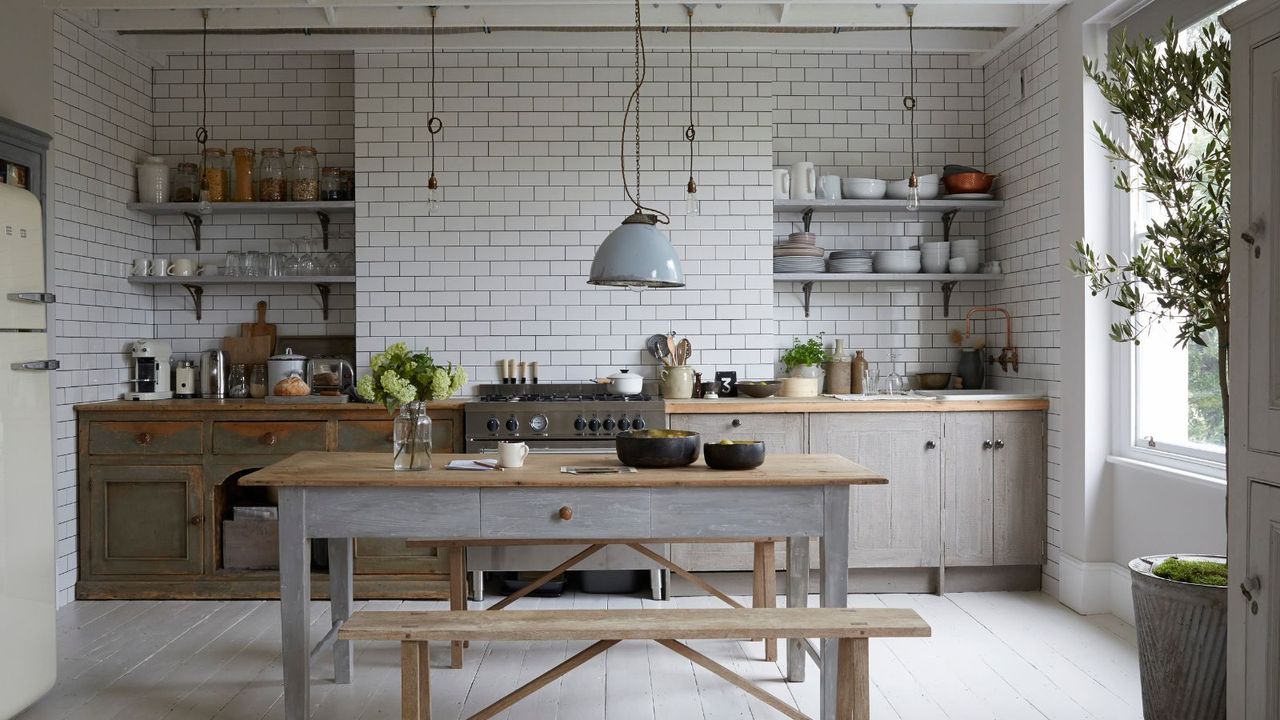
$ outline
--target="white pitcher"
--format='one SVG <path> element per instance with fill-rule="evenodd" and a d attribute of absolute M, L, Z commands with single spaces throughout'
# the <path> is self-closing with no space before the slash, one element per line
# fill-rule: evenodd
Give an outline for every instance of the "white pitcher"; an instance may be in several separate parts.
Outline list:
<path fill-rule="evenodd" d="M 790 199 L 803 200 L 816 199 L 816 171 L 813 163 L 801 161 L 793 164 L 790 169 Z"/>
<path fill-rule="evenodd" d="M 773 198 L 776 200 L 785 200 L 790 198 L 790 171 L 785 168 L 773 168 Z"/>

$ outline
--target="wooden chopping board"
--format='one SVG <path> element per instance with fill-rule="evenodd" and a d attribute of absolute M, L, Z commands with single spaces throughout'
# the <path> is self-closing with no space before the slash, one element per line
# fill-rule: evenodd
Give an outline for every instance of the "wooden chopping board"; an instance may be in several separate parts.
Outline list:
<path fill-rule="evenodd" d="M 257 306 L 257 321 L 252 323 L 241 323 L 241 334 L 245 337 L 269 337 L 269 343 L 268 356 L 274 351 L 277 339 L 277 325 L 266 323 L 267 302 L 259 301 Z"/>
<path fill-rule="evenodd" d="M 258 364 L 265 364 L 273 351 L 273 339 L 269 336 L 264 335 L 255 337 L 235 336 L 224 336 L 222 340 L 222 348 L 227 357 L 228 365 L 241 364 L 251 365 Z"/>

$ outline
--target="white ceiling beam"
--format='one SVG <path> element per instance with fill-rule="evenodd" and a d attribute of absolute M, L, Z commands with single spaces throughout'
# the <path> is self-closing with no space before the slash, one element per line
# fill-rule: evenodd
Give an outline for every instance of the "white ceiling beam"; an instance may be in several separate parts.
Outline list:
<path fill-rule="evenodd" d="M 475 5 L 472 0 L 45 0 L 45 5 L 52 9 L 100 9 L 115 10 L 138 9 L 190 9 L 265 8 L 293 8 L 315 6 L 355 7 L 425 7 L 433 5 L 444 7 Z M 1042 6 L 1050 3 L 1044 1 L 1012 0 L 984 0 L 975 3 L 959 2 L 955 0 L 913 0 L 920 8 L 920 13 L 949 8 L 962 13 L 985 6 L 1030 7 Z M 810 3 L 845 6 L 881 6 L 888 12 L 902 13 L 902 3 L 879 0 L 806 0 Z M 591 4 L 632 6 L 625 0 L 574 0 L 572 4 Z M 504 5 L 543 5 L 542 0 L 504 0 Z M 757 4 L 760 0 L 716 0 L 717 5 Z M 646 6 L 654 4 L 684 5 L 686 0 L 645 0 Z M 698 4 L 698 8 L 711 7 L 706 4 Z"/>
<path fill-rule="evenodd" d="M 971 61 L 974 67 L 983 67 L 1014 45 L 1037 27 L 1045 22 L 1057 13 L 1062 8 L 1069 4 L 1069 0 L 1051 3 L 1034 10 L 1028 10 L 1028 15 L 1025 21 L 1017 27 L 1012 29 L 999 41 L 988 50 L 975 54 Z"/>

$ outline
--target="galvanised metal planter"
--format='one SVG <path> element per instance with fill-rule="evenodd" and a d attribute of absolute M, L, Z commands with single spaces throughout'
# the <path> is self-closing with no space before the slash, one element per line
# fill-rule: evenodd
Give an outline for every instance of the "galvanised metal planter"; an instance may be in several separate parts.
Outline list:
<path fill-rule="evenodd" d="M 1220 720 L 1226 718 L 1227 591 L 1225 587 L 1201 585 L 1168 580 L 1154 575 L 1150 570 L 1168 557 L 1226 562 L 1226 557 L 1213 555 L 1156 555 L 1133 559 L 1130 565 L 1145 720 Z"/>

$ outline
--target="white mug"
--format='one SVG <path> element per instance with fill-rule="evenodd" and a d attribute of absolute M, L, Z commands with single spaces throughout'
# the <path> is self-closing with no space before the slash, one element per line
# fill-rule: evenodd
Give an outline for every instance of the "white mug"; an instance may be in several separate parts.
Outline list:
<path fill-rule="evenodd" d="M 169 275 L 185 277 L 194 275 L 196 272 L 196 261 L 190 258 L 177 258 L 172 261 L 169 270 Z"/>
<path fill-rule="evenodd" d="M 835 200 L 841 199 L 841 179 L 837 174 L 818 177 L 817 188 L 817 196 L 822 199 Z"/>
<path fill-rule="evenodd" d="M 156 259 L 153 264 L 152 269 L 152 275 L 159 277 L 164 277 L 170 275 L 170 261 L 166 259 Z"/>
<path fill-rule="evenodd" d="M 141 277 L 151 275 L 153 268 L 153 264 L 151 259 L 143 258 L 138 258 L 133 261 L 132 270 L 132 275 Z"/>
<path fill-rule="evenodd" d="M 773 196 L 775 200 L 785 200 L 790 199 L 790 171 L 785 168 L 775 168 L 773 171 Z"/>
<path fill-rule="evenodd" d="M 523 442 L 500 442 L 498 446 L 498 466 L 504 468 L 519 468 L 523 466 L 525 460 L 530 452 L 529 447 Z"/>
<path fill-rule="evenodd" d="M 790 198 L 798 200 L 816 199 L 816 184 L 817 183 L 815 165 L 811 162 L 802 161 L 793 164 L 790 169 Z"/>

